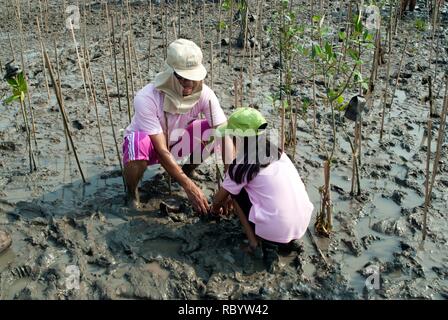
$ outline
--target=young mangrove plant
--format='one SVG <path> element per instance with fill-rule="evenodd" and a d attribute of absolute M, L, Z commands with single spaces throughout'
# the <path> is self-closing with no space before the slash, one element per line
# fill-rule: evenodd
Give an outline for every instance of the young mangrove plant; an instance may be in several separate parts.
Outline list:
<path fill-rule="evenodd" d="M 5 104 L 9 104 L 17 100 L 19 101 L 22 115 L 24 123 L 27 136 L 27 140 L 29 151 L 30 172 L 37 170 L 34 154 L 32 147 L 31 138 L 31 134 L 28 122 L 28 118 L 26 109 L 24 104 L 25 96 L 28 91 L 28 86 L 25 77 L 24 72 L 16 66 L 12 64 L 14 60 L 7 63 L 5 67 L 6 74 L 5 74 L 4 78 L 10 86 L 12 93 L 12 95 L 5 99 L 4 102 Z"/>

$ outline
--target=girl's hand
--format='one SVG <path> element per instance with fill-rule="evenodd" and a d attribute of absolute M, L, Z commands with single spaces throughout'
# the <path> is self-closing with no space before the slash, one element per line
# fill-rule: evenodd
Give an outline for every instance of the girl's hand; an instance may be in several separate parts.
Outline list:
<path fill-rule="evenodd" d="M 227 199 L 225 201 L 222 207 L 223 211 L 223 214 L 226 216 L 230 216 L 234 209 L 233 204 L 233 200 L 230 195 L 229 195 Z"/>
<path fill-rule="evenodd" d="M 213 204 L 211 207 L 210 213 L 213 215 L 218 216 L 216 215 L 221 215 L 223 210 L 221 206 L 218 204 Z"/>

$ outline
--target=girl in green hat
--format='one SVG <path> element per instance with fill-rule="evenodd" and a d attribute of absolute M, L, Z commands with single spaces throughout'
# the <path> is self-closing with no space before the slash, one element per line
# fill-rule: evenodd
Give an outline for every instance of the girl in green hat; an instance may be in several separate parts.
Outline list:
<path fill-rule="evenodd" d="M 215 196 L 211 210 L 213 214 L 219 214 L 223 212 L 226 200 L 229 195 L 232 197 L 235 211 L 238 216 L 249 241 L 249 250 L 255 250 L 262 242 L 264 246 L 289 246 L 304 235 L 308 227 L 313 209 L 313 205 L 310 201 L 304 185 L 297 170 L 287 155 L 267 139 L 266 130 L 267 123 L 261 113 L 252 108 L 240 108 L 230 116 L 226 125 L 219 127 L 217 131 L 218 135 L 232 135 L 236 151 L 236 157 L 230 165 L 221 187 Z"/>

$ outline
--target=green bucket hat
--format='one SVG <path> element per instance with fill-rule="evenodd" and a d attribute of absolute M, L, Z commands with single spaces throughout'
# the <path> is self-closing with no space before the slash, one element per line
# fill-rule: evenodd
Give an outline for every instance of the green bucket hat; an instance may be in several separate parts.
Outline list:
<path fill-rule="evenodd" d="M 239 136 L 243 137 L 252 136 L 256 136 L 262 133 L 267 126 L 267 122 L 261 113 L 257 110 L 253 108 L 245 107 L 241 107 L 232 113 L 228 119 L 227 124 L 219 126 L 216 130 L 217 135 L 221 137 L 227 135 Z"/>

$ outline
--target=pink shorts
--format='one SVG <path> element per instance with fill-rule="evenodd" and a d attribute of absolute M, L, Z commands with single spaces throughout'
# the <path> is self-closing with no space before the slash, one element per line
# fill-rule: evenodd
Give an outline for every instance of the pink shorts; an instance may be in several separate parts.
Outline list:
<path fill-rule="evenodd" d="M 211 128 L 206 119 L 193 121 L 186 129 L 181 132 L 181 135 L 173 145 L 171 145 L 170 150 L 173 155 L 176 159 L 181 159 L 193 153 L 194 153 L 194 158 L 200 163 L 202 160 L 202 153 L 209 140 L 212 131 L 204 132 Z M 123 164 L 126 165 L 129 161 L 142 160 L 146 160 L 148 165 L 151 165 L 159 163 L 158 157 L 154 147 L 148 134 L 144 132 L 138 131 L 130 134 L 125 137 L 123 143 Z"/>

